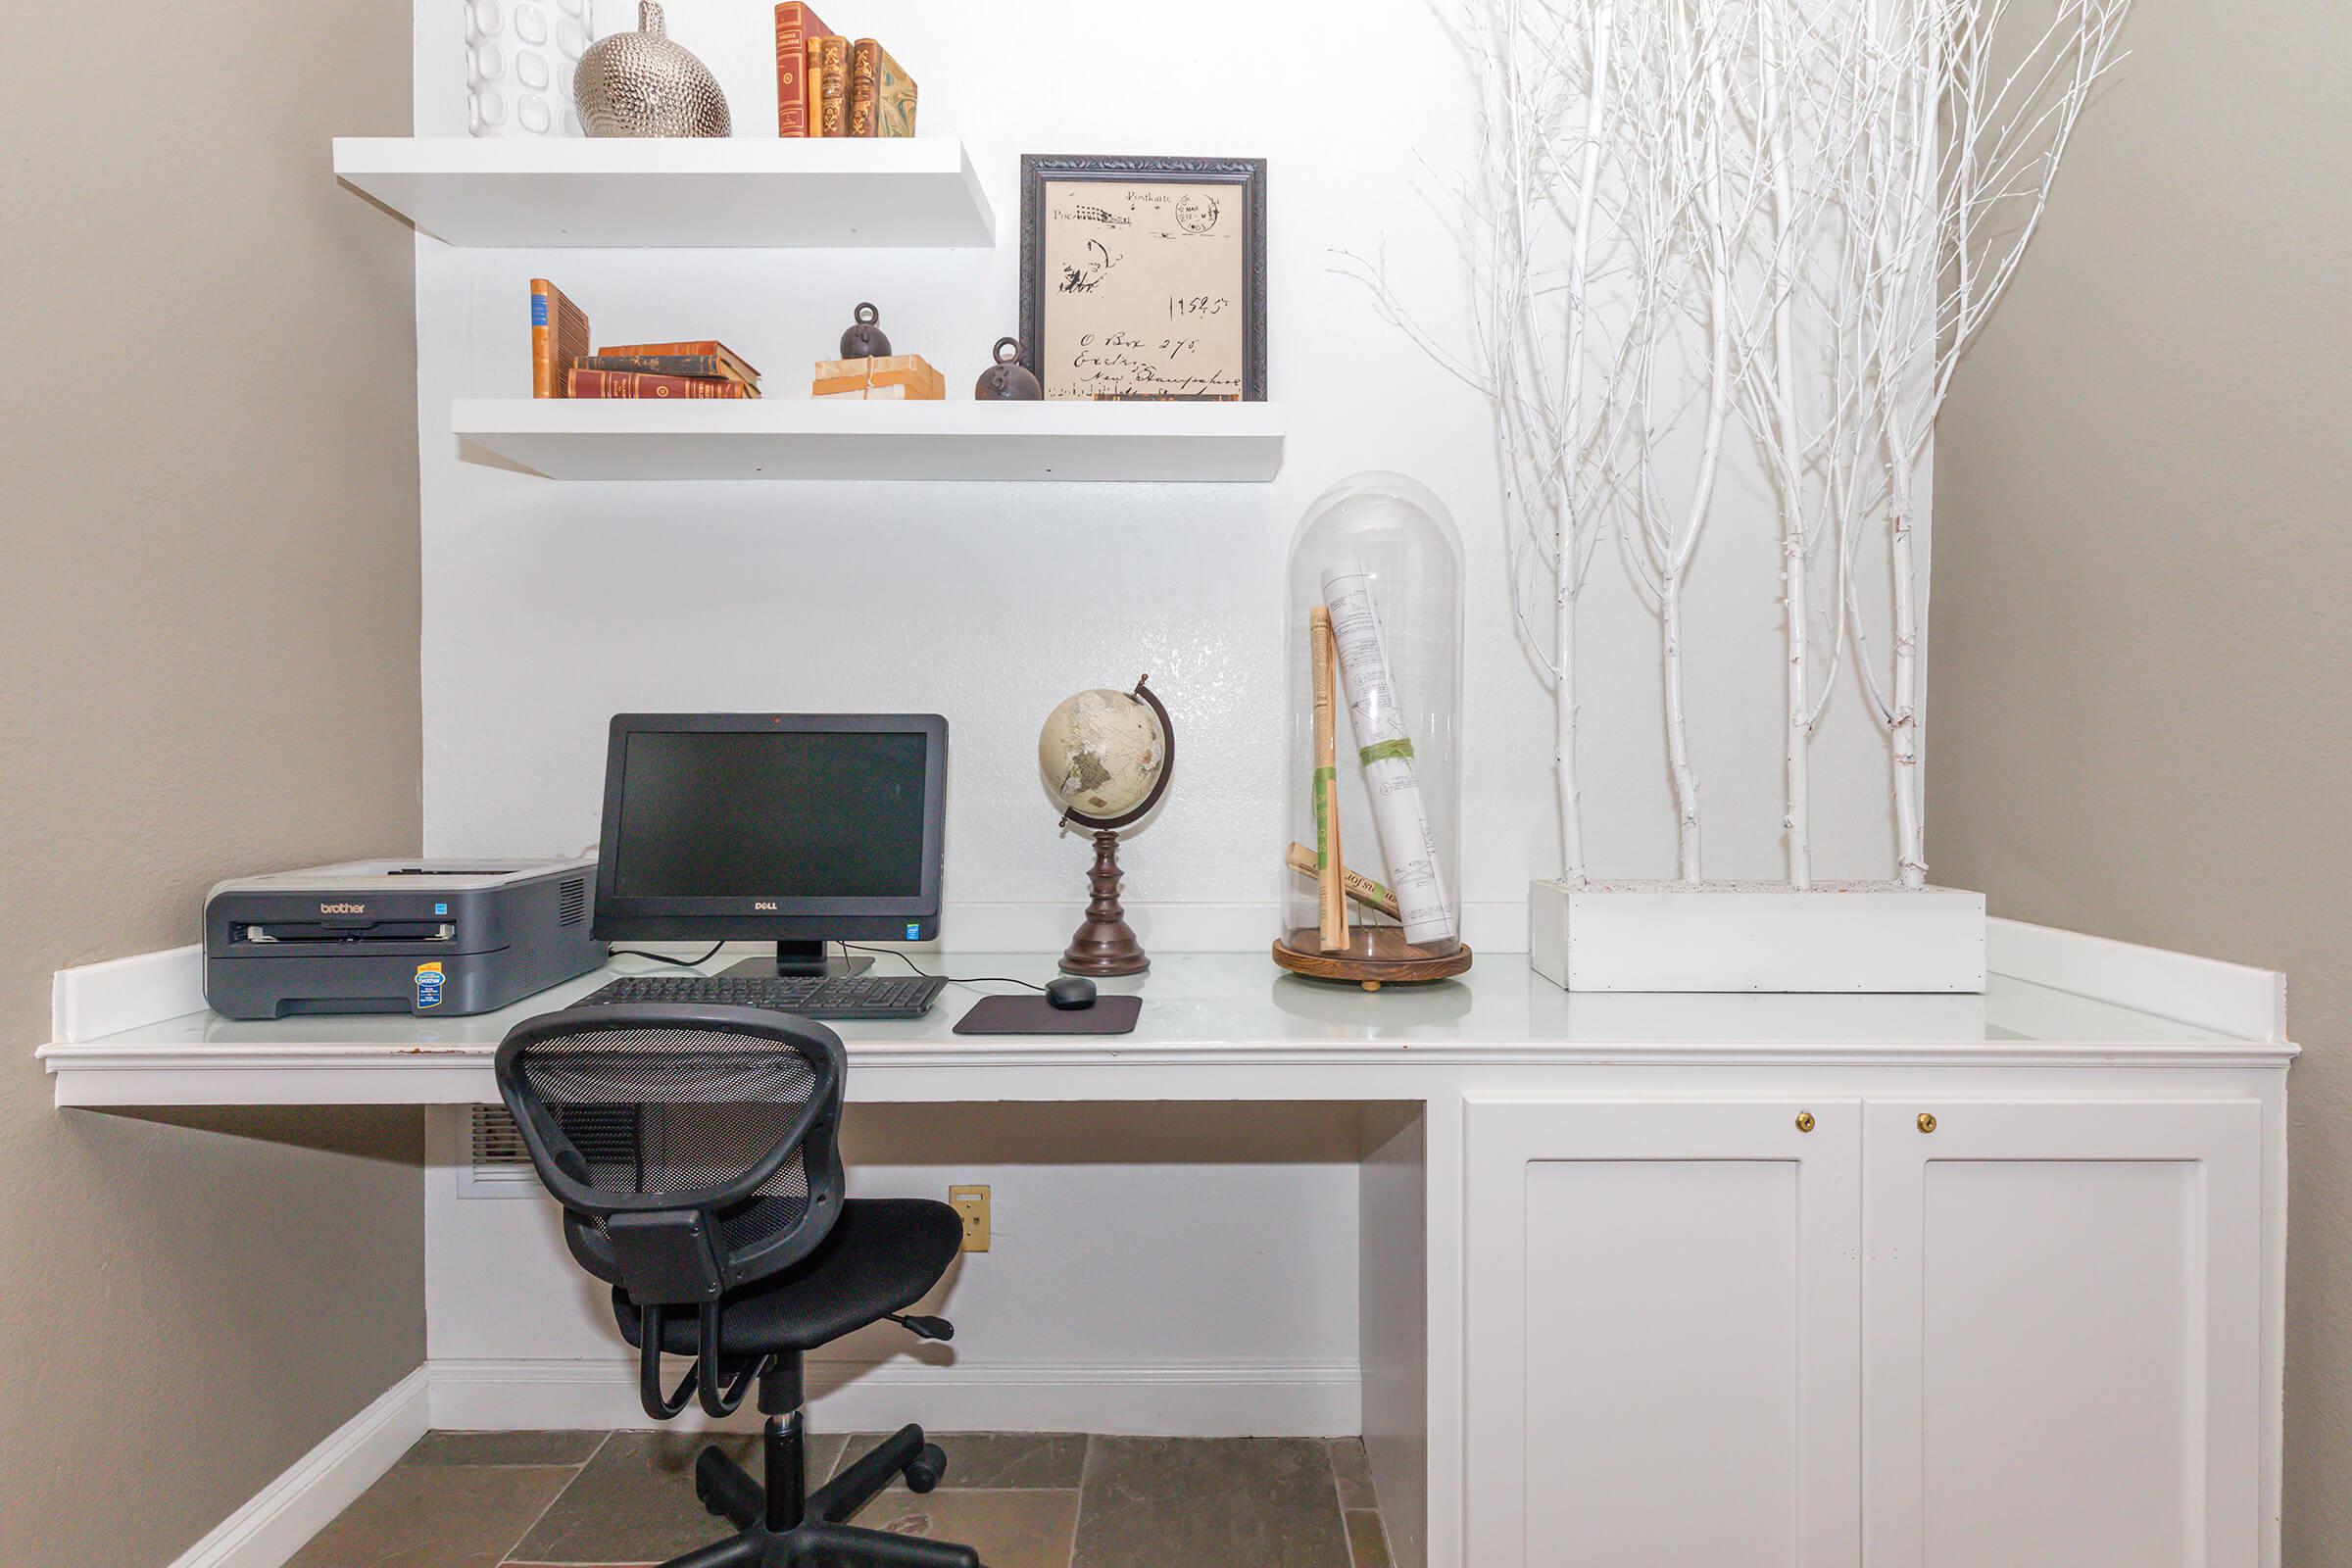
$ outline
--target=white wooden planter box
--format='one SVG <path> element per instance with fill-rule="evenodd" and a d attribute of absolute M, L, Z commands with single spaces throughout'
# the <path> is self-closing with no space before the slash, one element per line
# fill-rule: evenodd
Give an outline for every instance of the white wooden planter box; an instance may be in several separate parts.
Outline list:
<path fill-rule="evenodd" d="M 1983 993 L 1985 981 L 1985 906 L 1983 894 L 1942 888 L 1907 889 L 1891 882 L 1823 883 L 1804 893 L 1772 883 L 1594 882 L 1574 888 L 1553 880 L 1530 884 L 1530 954 L 1535 970 L 1569 991 L 1842 993 Z"/>

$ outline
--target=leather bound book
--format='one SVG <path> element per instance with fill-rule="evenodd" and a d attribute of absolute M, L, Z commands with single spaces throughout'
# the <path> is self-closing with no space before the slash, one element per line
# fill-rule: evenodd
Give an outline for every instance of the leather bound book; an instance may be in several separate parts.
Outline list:
<path fill-rule="evenodd" d="M 648 354 L 598 354 L 578 361 L 578 368 L 701 378 L 719 378 L 743 381 L 752 388 L 752 395 L 759 396 L 756 382 L 739 374 L 731 358 L 713 354 L 654 355 Z"/>
<path fill-rule="evenodd" d="M 821 41 L 824 34 L 808 36 L 805 44 L 806 54 L 804 72 L 807 128 L 806 135 L 812 137 L 821 136 Z"/>
<path fill-rule="evenodd" d="M 816 133 L 810 112 L 814 106 L 808 63 L 811 44 L 831 32 L 803 0 L 784 0 L 774 8 L 777 89 L 777 132 L 780 137 L 804 137 Z"/>
<path fill-rule="evenodd" d="M 915 133 L 917 86 L 915 82 L 886 50 L 877 46 L 875 134 L 882 137 L 912 137 Z"/>
<path fill-rule="evenodd" d="M 568 396 L 567 371 L 590 351 L 590 328 L 587 315 L 545 278 L 530 279 L 532 366 L 532 395 L 537 398 L 559 398 Z"/>
<path fill-rule="evenodd" d="M 761 374 L 741 357 L 716 340 L 693 340 L 676 342 L 620 344 L 607 345 L 598 352 L 598 357 L 693 356 L 712 356 L 725 363 L 729 373 L 748 383 L 758 383 Z"/>
<path fill-rule="evenodd" d="M 848 87 L 850 40 L 837 34 L 830 34 L 818 39 L 819 64 L 818 78 L 820 134 L 828 138 L 848 135 Z"/>
<path fill-rule="evenodd" d="M 684 377 L 574 368 L 569 373 L 569 396 L 578 399 L 643 399 L 647 400 L 742 399 L 752 396 L 750 387 L 732 379 Z"/>
<path fill-rule="evenodd" d="M 854 42 L 851 52 L 849 86 L 848 134 L 854 137 L 873 137 L 876 133 L 876 97 L 880 48 L 877 41 L 871 38 L 860 38 Z"/>

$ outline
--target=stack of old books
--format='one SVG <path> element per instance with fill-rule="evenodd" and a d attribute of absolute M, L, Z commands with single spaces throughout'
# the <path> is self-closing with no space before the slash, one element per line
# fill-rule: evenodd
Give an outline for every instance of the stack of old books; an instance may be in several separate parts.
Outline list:
<path fill-rule="evenodd" d="M 759 371 L 715 339 L 673 342 L 609 345 L 578 361 L 568 372 L 567 396 L 574 398 L 650 398 L 743 399 L 760 397 Z"/>
<path fill-rule="evenodd" d="M 591 352 L 588 317 L 547 279 L 540 278 L 531 281 L 533 396 L 544 398 L 610 399 L 743 399 L 760 397 L 760 372 L 717 339 L 609 345 Z"/>
<path fill-rule="evenodd" d="M 823 399 L 889 400 L 945 400 L 945 378 L 918 354 L 903 354 L 815 362 L 810 396 Z"/>
<path fill-rule="evenodd" d="M 853 39 L 832 31 L 803 0 L 785 0 L 774 9 L 779 137 L 912 137 L 915 133 L 917 85 L 886 49 L 873 38 Z"/>

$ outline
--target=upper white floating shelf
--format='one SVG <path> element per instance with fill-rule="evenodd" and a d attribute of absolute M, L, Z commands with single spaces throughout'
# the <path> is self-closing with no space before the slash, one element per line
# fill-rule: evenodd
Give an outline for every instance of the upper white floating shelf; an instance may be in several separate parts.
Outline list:
<path fill-rule="evenodd" d="M 995 217 L 961 142 L 957 138 L 822 139 L 773 138 L 642 139 L 426 137 L 334 139 L 334 169 L 339 179 L 445 242 L 463 247 L 988 247 L 995 242 Z"/>
<path fill-rule="evenodd" d="M 452 429 L 466 458 L 566 480 L 900 480 L 1172 482 L 1264 481 L 1282 466 L 1285 422 L 1281 405 L 1268 403 L 1146 403 L 944 401 L 861 402 L 777 396 L 755 400 L 459 399 L 452 404 Z"/>

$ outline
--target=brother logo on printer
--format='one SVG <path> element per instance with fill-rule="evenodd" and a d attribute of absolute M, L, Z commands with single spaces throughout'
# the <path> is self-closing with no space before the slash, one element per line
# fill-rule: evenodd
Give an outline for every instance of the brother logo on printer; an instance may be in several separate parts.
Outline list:
<path fill-rule="evenodd" d="M 439 1005 L 442 1000 L 444 977 L 442 965 L 437 961 L 417 965 L 415 976 L 416 1005 L 419 1010 Z"/>
<path fill-rule="evenodd" d="M 341 914 L 361 914 L 366 912 L 366 904 L 353 902 L 323 903 L 318 906 L 319 912 L 324 915 Z"/>

